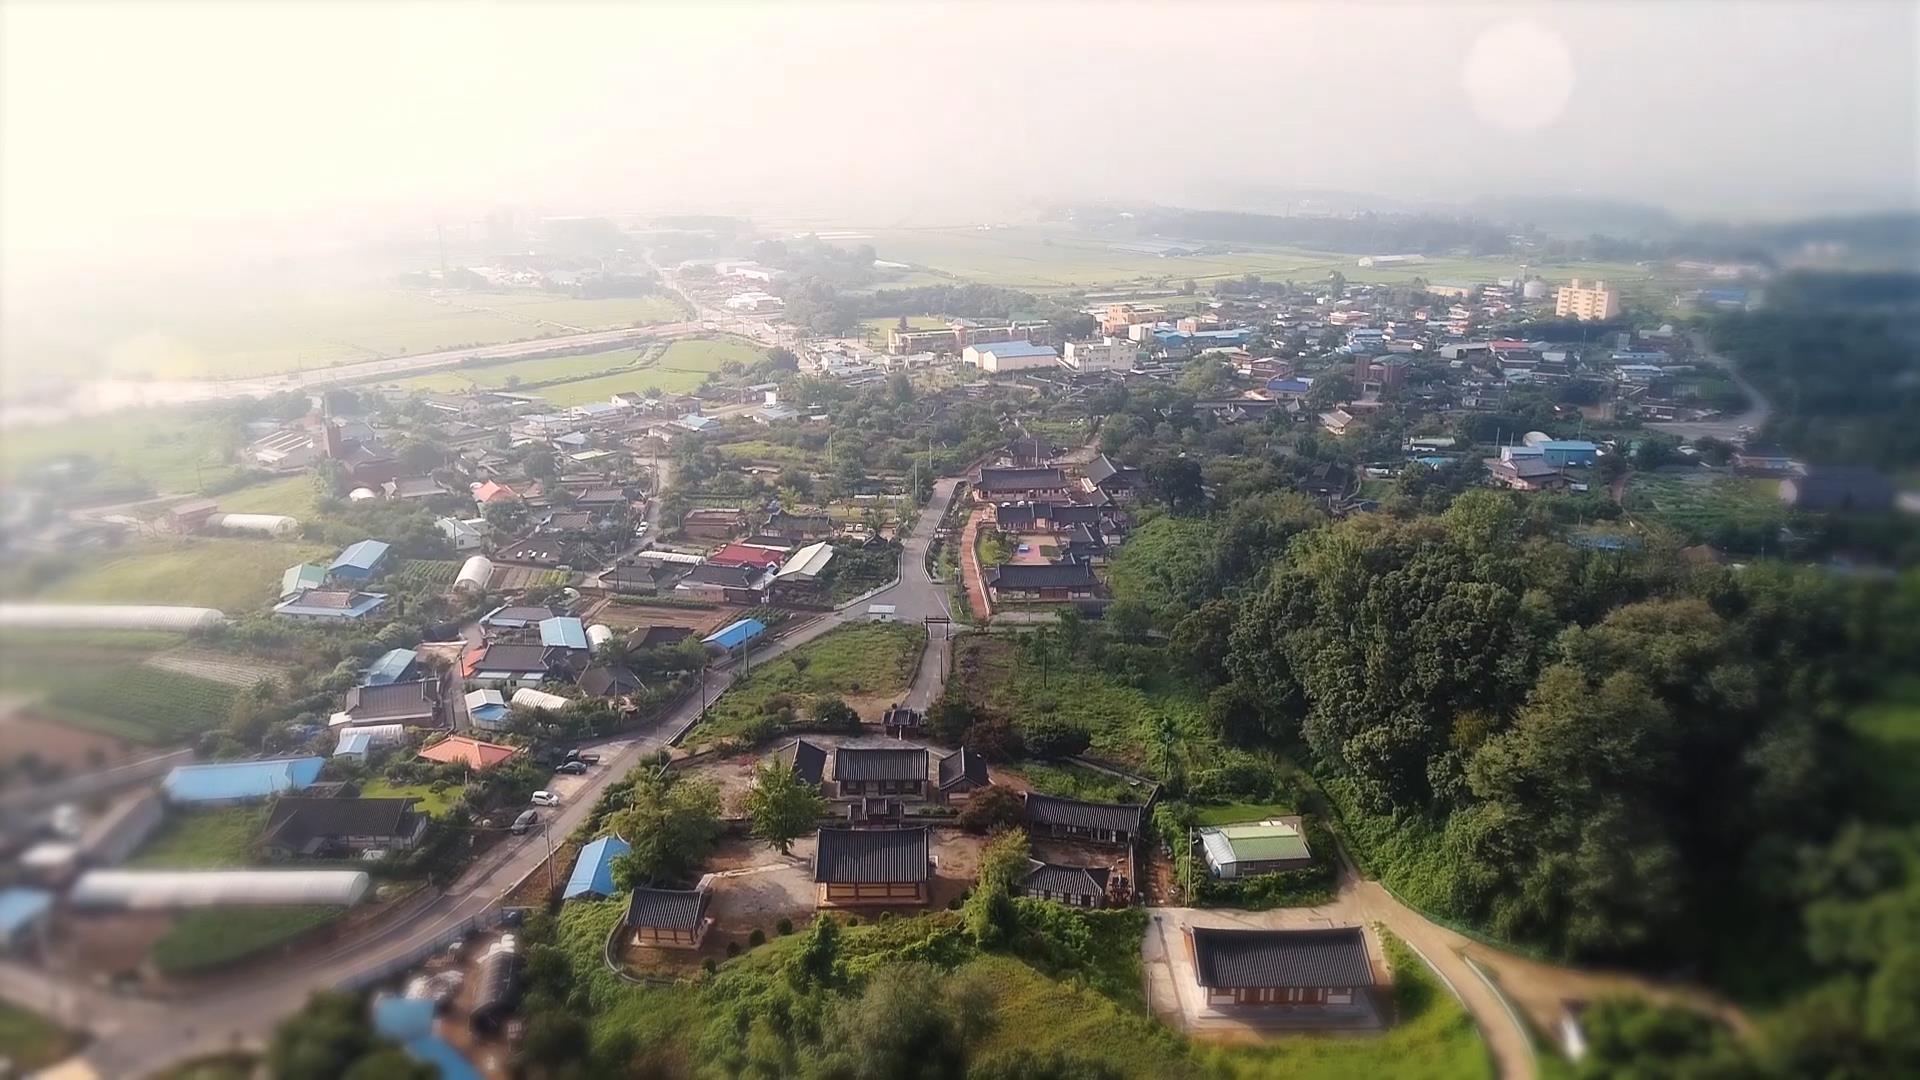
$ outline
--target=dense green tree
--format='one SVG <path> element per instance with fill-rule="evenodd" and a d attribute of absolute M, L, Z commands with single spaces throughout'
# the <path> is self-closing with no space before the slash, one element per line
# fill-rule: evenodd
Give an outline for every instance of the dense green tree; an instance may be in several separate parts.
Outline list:
<path fill-rule="evenodd" d="M 750 821 L 754 836 L 771 845 L 783 855 L 789 854 L 794 840 L 816 829 L 826 810 L 826 803 L 817 790 L 799 777 L 787 763 L 771 757 L 761 763 L 756 770 L 752 787 L 746 796 L 744 807 Z"/>
<path fill-rule="evenodd" d="M 721 833 L 719 790 L 707 781 L 687 779 L 672 771 L 644 776 L 633 785 L 629 806 L 609 818 L 610 831 L 626 840 L 632 850 L 614 861 L 615 881 L 624 892 L 640 884 L 690 883 Z"/>

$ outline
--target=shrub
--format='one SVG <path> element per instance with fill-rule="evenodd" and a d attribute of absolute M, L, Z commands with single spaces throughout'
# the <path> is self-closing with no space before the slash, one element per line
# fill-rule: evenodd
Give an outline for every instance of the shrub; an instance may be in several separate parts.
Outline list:
<path fill-rule="evenodd" d="M 1019 758 L 1024 750 L 1024 744 L 1019 732 L 1003 718 L 994 717 L 974 724 L 967 734 L 964 744 L 979 753 L 989 761 L 1004 762 Z"/>
<path fill-rule="evenodd" d="M 1019 824 L 1023 814 L 1023 802 L 1019 794 L 1004 786 L 992 785 L 976 793 L 958 815 L 957 822 L 967 832 L 982 835 Z"/>
<path fill-rule="evenodd" d="M 742 951 L 738 942 L 728 942 L 726 949 L 726 953 L 727 957 L 732 958 L 737 957 Z"/>
<path fill-rule="evenodd" d="M 1040 758 L 1054 760 L 1076 756 L 1086 751 L 1092 742 L 1086 729 L 1065 720 L 1047 718 L 1031 722 L 1026 727 L 1024 739 L 1028 752 Z"/>
<path fill-rule="evenodd" d="M 793 924 L 790 918 L 782 917 L 776 924 L 777 933 L 781 936 L 785 936 L 790 935 L 793 931 Z"/>
<path fill-rule="evenodd" d="M 429 786 L 429 791 L 435 795 L 443 794 L 450 786 L 446 780 L 442 779 L 435 779 Z"/>
<path fill-rule="evenodd" d="M 717 972 L 717 963 L 713 958 L 709 957 L 703 961 L 702 968 L 709 976 Z"/>
<path fill-rule="evenodd" d="M 766 936 L 763 930 L 757 927 L 751 931 L 748 939 L 749 947 L 758 947 L 765 944 L 766 940 Z"/>

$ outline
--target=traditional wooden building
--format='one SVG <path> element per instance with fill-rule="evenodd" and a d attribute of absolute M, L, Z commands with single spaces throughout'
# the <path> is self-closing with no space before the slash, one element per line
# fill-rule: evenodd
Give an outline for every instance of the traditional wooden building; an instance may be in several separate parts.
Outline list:
<path fill-rule="evenodd" d="M 1144 812 L 1144 806 L 1133 804 L 1102 804 L 1049 796 L 1029 791 L 1024 798 L 1024 817 L 1029 830 L 1034 835 L 1130 847 L 1140 835 Z"/>
<path fill-rule="evenodd" d="M 883 729 L 888 736 L 896 738 L 914 737 L 920 735 L 924 725 L 924 714 L 916 710 L 896 704 L 891 706 L 885 711 L 882 721 Z"/>
<path fill-rule="evenodd" d="M 1185 935 L 1197 985 L 1205 994 L 1208 1007 L 1233 1006 L 1278 1007 L 1304 1011 L 1327 1011 L 1366 1004 L 1360 999 L 1375 983 L 1363 933 L 1359 927 L 1306 930 L 1254 930 L 1189 927 Z"/>
<path fill-rule="evenodd" d="M 814 874 L 820 906 L 923 905 L 929 901 L 931 877 L 930 831 L 923 826 L 909 829 L 872 829 L 826 828 L 819 830 Z"/>
<path fill-rule="evenodd" d="M 710 893 L 704 880 L 699 887 L 691 890 L 636 888 L 632 894 L 625 920 L 635 946 L 691 949 L 698 948 L 715 921 L 706 914 Z"/>
<path fill-rule="evenodd" d="M 824 747 L 803 739 L 794 739 L 774 750 L 774 756 L 783 763 L 804 783 L 816 789 L 822 787 L 828 751 Z"/>
<path fill-rule="evenodd" d="M 1015 894 L 1086 908 L 1100 908 L 1107 903 L 1110 871 L 1104 867 L 1070 866 L 1030 860 L 1028 872 L 1013 885 Z"/>
<path fill-rule="evenodd" d="M 1037 564 L 1011 564 L 986 568 L 983 575 L 986 586 L 997 603 L 1024 602 L 1047 602 L 1094 598 L 1099 582 L 1087 564 L 1078 561 Z"/>
<path fill-rule="evenodd" d="M 928 795 L 929 772 L 929 754 L 924 748 L 862 747 L 837 747 L 834 754 L 834 777 L 837 793 L 842 797 L 889 796 L 924 800 Z"/>
<path fill-rule="evenodd" d="M 963 747 L 940 759 L 937 766 L 937 796 L 940 802 L 964 804 L 978 791 L 990 786 L 991 782 L 986 761 L 978 753 Z"/>
<path fill-rule="evenodd" d="M 1064 471 L 1056 467 L 1026 468 L 988 468 L 981 469 L 979 481 L 973 487 L 976 498 L 985 502 L 1034 501 L 1056 499 L 1065 500 L 1071 485 Z"/>

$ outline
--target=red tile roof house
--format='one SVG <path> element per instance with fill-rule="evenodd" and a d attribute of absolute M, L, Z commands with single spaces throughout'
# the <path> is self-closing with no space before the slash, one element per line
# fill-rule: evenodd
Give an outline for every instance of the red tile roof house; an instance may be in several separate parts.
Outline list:
<path fill-rule="evenodd" d="M 520 753 L 520 748 L 487 742 L 463 735 L 450 735 L 421 749 L 418 756 L 423 759 L 444 764 L 463 764 L 475 771 L 482 771 L 504 763 Z"/>

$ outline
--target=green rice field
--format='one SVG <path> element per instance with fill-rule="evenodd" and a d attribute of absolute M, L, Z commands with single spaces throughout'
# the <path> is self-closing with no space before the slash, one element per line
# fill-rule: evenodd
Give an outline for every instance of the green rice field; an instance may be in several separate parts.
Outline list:
<path fill-rule="evenodd" d="M 1707 540 L 1731 530 L 1748 532 L 1776 527 L 1786 521 L 1787 511 L 1778 498 L 1778 480 L 1735 476 L 1728 472 L 1689 468 L 1633 474 L 1625 490 L 1625 505 L 1630 513 L 1677 529 L 1696 539 Z"/>

